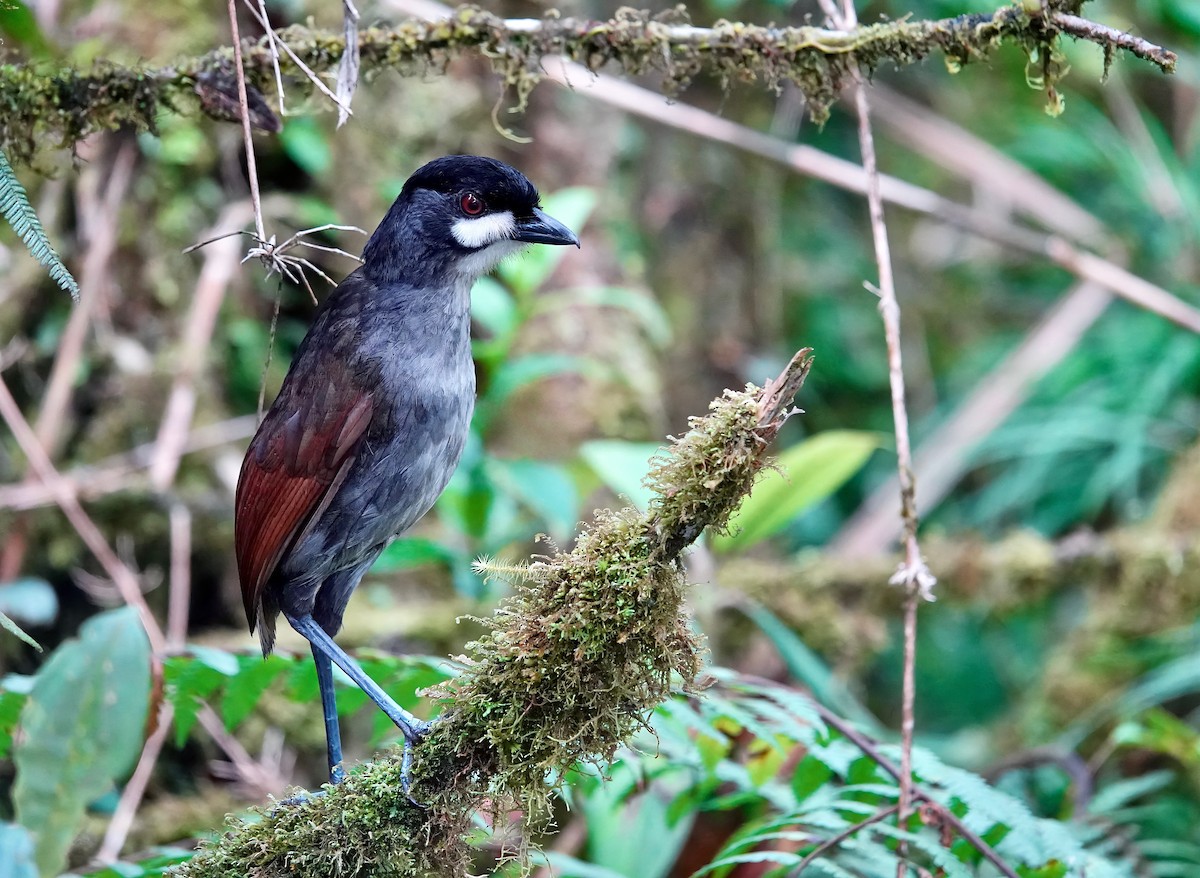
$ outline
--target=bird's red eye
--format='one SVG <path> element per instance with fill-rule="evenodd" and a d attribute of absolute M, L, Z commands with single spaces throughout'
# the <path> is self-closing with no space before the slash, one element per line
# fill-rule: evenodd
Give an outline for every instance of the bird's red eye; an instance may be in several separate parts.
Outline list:
<path fill-rule="evenodd" d="M 466 193 L 461 197 L 460 206 L 464 214 L 471 216 L 477 216 L 483 213 L 485 206 L 483 201 L 476 193 Z"/>

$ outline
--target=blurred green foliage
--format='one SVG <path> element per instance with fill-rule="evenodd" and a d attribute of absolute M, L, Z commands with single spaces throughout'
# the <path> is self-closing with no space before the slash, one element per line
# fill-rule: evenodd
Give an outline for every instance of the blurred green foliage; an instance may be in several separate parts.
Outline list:
<path fill-rule="evenodd" d="M 464 462 L 432 519 L 388 548 L 371 575 L 393 600 L 372 602 L 369 616 L 419 601 L 422 587 L 453 599 L 447 618 L 490 597 L 470 566 L 477 555 L 525 555 L 540 531 L 562 544 L 595 504 L 644 498 L 641 480 L 658 440 L 725 387 L 763 380 L 799 345 L 815 347 L 818 362 L 780 449 L 782 475 L 768 477 L 719 552 L 773 556 L 823 544 L 895 466 L 886 441 L 892 418 L 877 300 L 860 286 L 875 274 L 863 201 L 719 146 L 606 114 L 586 98 L 542 88 L 525 118 L 536 144 L 525 152 L 494 134 L 495 87 L 463 66 L 450 76 L 400 81 L 389 73 L 359 89 L 353 123 L 335 134 L 330 113 L 297 102 L 279 138 L 257 140 L 270 231 L 352 221 L 368 229 L 422 158 L 463 149 L 512 157 L 548 190 L 547 209 L 578 230 L 590 221 L 582 271 L 562 248 L 540 248 L 473 291 L 480 403 Z M 917 725 L 923 778 L 1030 877 L 1071 874 L 1041 857 L 1076 855 L 1094 875 L 1190 876 L 1200 871 L 1200 636 L 1192 618 L 1165 618 L 1151 637 L 1105 633 L 1090 582 L 1066 582 L 1042 600 L 998 610 L 983 596 L 924 607 L 919 632 Z M 598 878 L 730 873 L 741 862 L 764 862 L 784 875 L 816 844 L 896 798 L 894 783 L 815 715 L 806 697 L 725 675 L 710 699 L 671 702 L 652 718 L 654 733 L 620 754 L 607 782 L 586 767 L 565 780 L 563 820 L 586 823 L 586 843 L 574 854 L 546 855 L 558 875 Z M 1173 81 L 1120 59 L 1103 87 L 1099 50 L 1066 42 L 1065 114 L 1051 120 L 1016 48 L 950 76 L 940 62 L 876 74 L 1021 163 L 1103 221 L 1111 237 L 1108 255 L 1192 304 L 1200 303 L 1200 128 L 1195 114 L 1200 15 L 1193 0 L 1110 0 L 1086 4 L 1083 13 L 1169 45 L 1183 60 Z M 974 449 L 970 472 L 927 520 L 946 535 L 1032 528 L 1050 536 L 1143 523 L 1200 427 L 1200 343 L 1162 318 L 1115 303 L 1000 428 Z M 154 437 L 202 255 L 181 254 L 245 194 L 236 129 L 163 111 L 157 136 L 138 136 L 135 181 L 119 215 L 111 301 L 78 368 L 62 465 L 90 464 Z M 981 243 L 946 225 L 888 208 L 903 313 L 911 411 L 918 443 L 963 402 L 1070 286 L 1065 270 Z M 250 747 L 285 702 L 319 722 L 315 679 L 307 655 L 270 657 L 197 643 L 165 662 L 176 736 L 146 810 L 180 790 L 197 797 L 212 745 L 194 723 L 203 701 Z M 270 399 L 312 315 L 310 297 L 246 266 L 225 299 L 198 394 L 197 424 L 255 411 L 264 382 Z M 888 646 L 856 668 L 832 667 L 771 612 L 721 593 L 719 562 L 713 586 L 697 588 L 697 605 L 733 603 L 743 625 L 708 632 L 767 648 L 770 669 L 887 742 L 898 721 L 899 623 L 886 619 Z M 43 34 L 27 4 L 10 0 L 0 12 L 4 49 L 28 58 L 170 57 L 224 40 L 224 18 L 193 2 L 153 8 L 127 0 L 101 26 Z M 10 758 L 29 728 L 30 691 L 85 647 L 67 639 L 93 610 L 71 583 L 69 569 L 88 565 L 77 537 L 51 512 L 35 514 L 27 573 L 55 590 L 62 612 L 14 619 L 52 650 L 45 664 L 0 633 L 0 661 L 33 673 L 0 681 L 0 758 Z M 218 583 L 229 579 L 229 497 L 212 454 L 186 458 L 176 489 L 197 515 L 193 633 L 204 638 L 241 620 Z M 70 314 L 69 304 L 8 266 L 12 232 L 2 231 L 0 336 L 29 343 L 4 377 L 28 412 L 37 410 Z M 738 122 L 857 160 L 855 120 L 840 111 L 819 131 L 799 122 L 789 97 L 699 77 L 684 99 Z M 917 822 L 861 835 L 812 867 L 830 876 L 894 874 L 894 849 L 902 836 L 923 865 L 953 875 L 981 873 L 977 856 L 959 841 L 944 850 Z M 882 170 L 1008 219 L 1002 188 L 950 172 L 878 125 Z M 107 531 L 133 533 L 144 565 L 167 566 L 161 499 L 135 486 L 117 503 L 90 506 Z M 359 649 L 365 668 L 406 707 L 454 667 Z M 76 785 L 71 817 L 124 781 L 143 732 L 132 708 L 89 782 Z M 87 235 L 69 236 L 81 203 L 53 193 L 104 160 L 93 154 L 49 183 L 25 179 L 34 204 L 53 206 L 68 261 L 84 258 Z M 711 0 L 689 8 L 694 20 L 803 21 L 817 6 L 771 0 Z M 995 8 L 985 0 L 890 0 L 861 5 L 860 19 L 949 16 Z M 373 746 L 396 732 L 353 686 L 338 685 L 338 708 Z M 159 875 L 188 852 L 157 848 L 95 875 Z M 30 833 L 0 824 L 0 863 L 32 875 Z M 278 21 L 340 21 L 340 8 L 293 2 L 269 7 Z M 463 639 L 451 622 L 421 618 L 436 634 L 434 652 L 454 653 Z M 1075 690 L 1091 710 L 1066 716 L 1052 710 L 1055 686 Z M 98 734 L 97 717 L 81 715 L 52 735 Z M 6 441 L 0 459 L 4 482 L 20 481 L 21 464 Z M 136 702 L 144 677 L 129 671 L 113 691 Z M 11 814 L 13 770 L 0 770 L 0 813 Z M 326 254 L 316 263 L 337 279 L 353 266 Z M 78 760 L 36 769 L 68 783 Z M 63 24 L 100 13 L 66 2 Z M 327 233 L 316 240 L 354 250 L 358 239 Z M 566 13 L 607 16 L 611 7 L 564 7 Z M 714 642 L 714 650 L 756 655 L 740 643 Z M 977 583 L 943 582 L 943 590 L 971 592 Z M 492 868 L 486 832 L 479 870 Z M 1079 788 L 1078 762 L 1093 789 Z"/>

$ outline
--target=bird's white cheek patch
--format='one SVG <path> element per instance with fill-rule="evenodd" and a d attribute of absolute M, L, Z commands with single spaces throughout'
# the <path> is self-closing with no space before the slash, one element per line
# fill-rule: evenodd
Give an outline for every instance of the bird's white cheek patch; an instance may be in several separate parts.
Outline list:
<path fill-rule="evenodd" d="M 473 249 L 481 248 L 498 241 L 510 238 L 515 229 L 516 224 L 512 211 L 504 211 L 473 218 L 464 218 L 456 220 L 453 224 L 451 230 L 454 237 L 461 246 Z"/>

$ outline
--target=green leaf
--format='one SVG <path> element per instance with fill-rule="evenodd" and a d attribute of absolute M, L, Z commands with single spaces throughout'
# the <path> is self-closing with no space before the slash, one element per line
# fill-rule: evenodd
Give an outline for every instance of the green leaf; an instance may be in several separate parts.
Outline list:
<path fill-rule="evenodd" d="M 504 361 L 497 367 L 476 408 L 474 426 L 481 433 L 485 432 L 491 421 L 511 396 L 519 390 L 537 381 L 571 372 L 586 372 L 590 365 L 587 359 L 573 355 L 554 353 L 533 353 Z"/>
<path fill-rule="evenodd" d="M 174 709 L 175 745 L 182 747 L 186 741 L 204 700 L 219 688 L 226 675 L 191 655 L 180 655 L 167 658 L 164 663 L 165 696 Z"/>
<path fill-rule="evenodd" d="M 5 36 L 10 44 L 23 47 L 28 54 L 43 56 L 51 54 L 51 48 L 28 4 L 19 0 L 4 0 L 0 7 L 0 35 Z"/>
<path fill-rule="evenodd" d="M 797 635 L 766 608 L 753 602 L 742 606 L 743 611 L 768 637 L 785 663 L 792 678 L 806 686 L 817 701 L 857 724 L 874 737 L 882 737 L 885 732 L 875 717 L 855 699 L 847 687 L 832 672 L 820 657 L 807 646 Z"/>
<path fill-rule="evenodd" d="M 0 823 L 0 878 L 38 878 L 38 871 L 34 859 L 34 843 L 30 833 L 25 827 L 10 823 Z"/>
<path fill-rule="evenodd" d="M 319 177 L 329 169 L 332 163 L 332 153 L 325 133 L 313 117 L 289 117 L 279 135 L 284 150 L 291 160 L 310 176 Z"/>
<path fill-rule="evenodd" d="M 490 477 L 500 487 L 514 496 L 540 518 L 555 539 L 564 541 L 570 538 L 578 521 L 579 498 L 574 484 L 560 465 L 529 459 L 507 460 L 489 457 L 487 464 Z"/>
<path fill-rule="evenodd" d="M 0 627 L 6 630 L 27 644 L 41 652 L 43 648 L 33 638 L 24 631 L 8 616 L 4 613 L 0 611 Z"/>
<path fill-rule="evenodd" d="M 82 822 L 87 804 L 107 791 L 128 771 L 141 750 L 150 694 L 150 646 L 134 609 L 127 607 L 99 614 L 83 624 L 79 637 L 58 647 L 39 671 L 21 718 L 23 735 L 13 752 L 17 775 L 12 795 L 18 822 L 36 832 L 35 859 L 42 874 L 58 874 L 65 862 L 67 851 Z"/>
<path fill-rule="evenodd" d="M 826 431 L 790 448 L 772 462 L 774 467 L 765 473 L 731 519 L 728 534 L 714 534 L 712 544 L 715 551 L 726 552 L 747 548 L 781 530 L 801 512 L 832 494 L 860 469 L 880 443 L 878 434 L 856 431 Z"/>
<path fill-rule="evenodd" d="M 46 580 L 35 578 L 24 578 L 0 584 L 0 612 L 27 624 L 44 626 L 52 623 L 58 615 L 59 607 L 57 596 L 52 586 Z"/>
<path fill-rule="evenodd" d="M 221 702 L 220 711 L 225 729 L 234 731 L 257 704 L 259 699 L 266 690 L 290 664 L 287 660 L 275 655 L 263 657 L 255 654 L 238 656 L 238 672 L 227 680 Z"/>
<path fill-rule="evenodd" d="M 371 569 L 372 573 L 388 573 L 433 564 L 449 567 L 454 563 L 456 556 L 452 550 L 433 540 L 425 538 L 410 537 L 395 540 L 387 546 Z"/>
<path fill-rule="evenodd" d="M 592 440 L 582 444 L 579 450 L 580 456 L 608 488 L 619 496 L 628 498 L 639 510 L 646 510 L 654 493 L 643 483 L 650 466 L 650 458 L 662 448 L 658 443 L 631 442 L 623 440 Z"/>
<path fill-rule="evenodd" d="M 0 211 L 30 252 L 39 263 L 46 267 L 52 279 L 77 302 L 79 298 L 79 289 L 75 280 L 53 247 L 4 153 L 0 152 Z"/>
<path fill-rule="evenodd" d="M 479 279 L 473 287 L 471 293 L 471 318 L 493 336 L 505 339 L 517 326 L 517 309 L 511 293 L 493 278 L 486 276 Z"/>
<path fill-rule="evenodd" d="M 651 343 L 659 347 L 664 347 L 669 343 L 672 334 L 669 318 L 657 301 L 648 292 L 620 287 L 583 287 L 540 296 L 533 313 L 550 311 L 559 308 L 584 306 L 596 308 L 608 308 L 624 310 L 634 318 Z"/>
<path fill-rule="evenodd" d="M 28 698 L 26 693 L 8 690 L 0 690 L 0 759 L 6 758 L 12 745 L 13 734 L 18 725 L 20 714 Z"/>
<path fill-rule="evenodd" d="M 562 246 L 536 246 L 527 249 L 519 258 L 506 261 L 499 266 L 497 274 L 514 292 L 519 300 L 528 297 L 544 283 L 571 248 Z M 543 199 L 543 208 L 546 213 L 563 223 L 578 234 L 595 207 L 596 195 L 593 190 L 581 187 L 574 187 L 561 190 Z"/>

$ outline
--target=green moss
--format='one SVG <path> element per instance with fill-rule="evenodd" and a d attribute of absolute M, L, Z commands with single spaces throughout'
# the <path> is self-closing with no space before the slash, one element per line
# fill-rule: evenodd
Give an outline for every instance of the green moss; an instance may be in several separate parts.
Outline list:
<path fill-rule="evenodd" d="M 475 7 L 460 7 L 448 20 L 430 23 L 412 21 L 362 30 L 359 41 L 363 77 L 386 68 L 409 74 L 443 69 L 448 60 L 468 50 L 486 55 L 504 83 L 515 91 L 520 106 L 542 77 L 541 64 L 547 55 L 564 55 L 596 70 L 614 61 L 630 74 L 659 71 L 669 92 L 679 90 L 701 71 L 715 72 L 725 83 L 759 80 L 771 88 L 790 80 L 805 94 L 813 118 L 823 120 L 856 66 L 870 73 L 887 61 L 903 67 L 940 51 L 953 69 L 990 54 L 1002 40 L 1017 41 L 1031 58 L 1055 60 L 1058 33 L 1044 18 L 1011 4 L 993 13 L 930 21 L 895 21 L 865 26 L 846 34 L 813 27 L 779 28 L 720 21 L 713 29 L 690 28 L 681 8 L 654 17 L 648 12 L 624 9 L 608 22 L 561 18 L 552 10 L 536 29 L 510 29 L 503 19 Z M 0 148 L 15 162 L 29 162 L 40 148 L 68 146 L 94 131 L 126 125 L 153 132 L 157 114 L 166 109 L 230 118 L 230 96 L 206 94 L 206 77 L 227 77 L 232 68 L 232 49 L 227 48 L 158 68 L 96 66 L 91 71 L 10 65 L 0 66 Z M 279 32 L 294 54 L 319 75 L 335 70 L 345 48 L 341 33 L 294 26 Z M 265 38 L 245 46 L 243 57 L 249 83 L 263 92 L 273 87 L 272 54 Z M 307 91 L 312 87 L 296 62 L 281 52 L 279 64 L 290 90 Z M 1040 65 L 1049 95 L 1065 68 L 1049 61 Z M 1166 71 L 1173 69 L 1173 56 L 1151 57 Z M 1070 11 L 1077 3 L 1050 3 L 1052 10 Z M 1113 47 L 1102 35 L 1090 36 L 1110 53 Z"/>
<path fill-rule="evenodd" d="M 649 480 L 657 495 L 649 512 L 599 512 L 569 552 L 559 552 L 515 571 L 514 592 L 486 622 L 488 632 L 467 646 L 465 673 L 430 693 L 447 704 L 429 737 L 416 748 L 414 804 L 401 792 L 401 759 L 394 753 L 372 763 L 321 796 L 256 815 L 254 820 L 231 819 L 229 830 L 174 874 L 181 876 L 447 876 L 465 873 L 469 851 L 464 839 L 472 813 L 485 807 L 499 817 L 518 807 L 532 823 L 547 815 L 552 783 L 580 761 L 604 762 L 674 689 L 689 690 L 700 668 L 702 647 L 683 607 L 685 586 L 678 555 L 707 526 L 723 527 L 761 468 L 763 451 L 787 416 L 787 408 L 810 363 L 798 355 L 781 383 L 725 394 L 658 463 Z"/>

